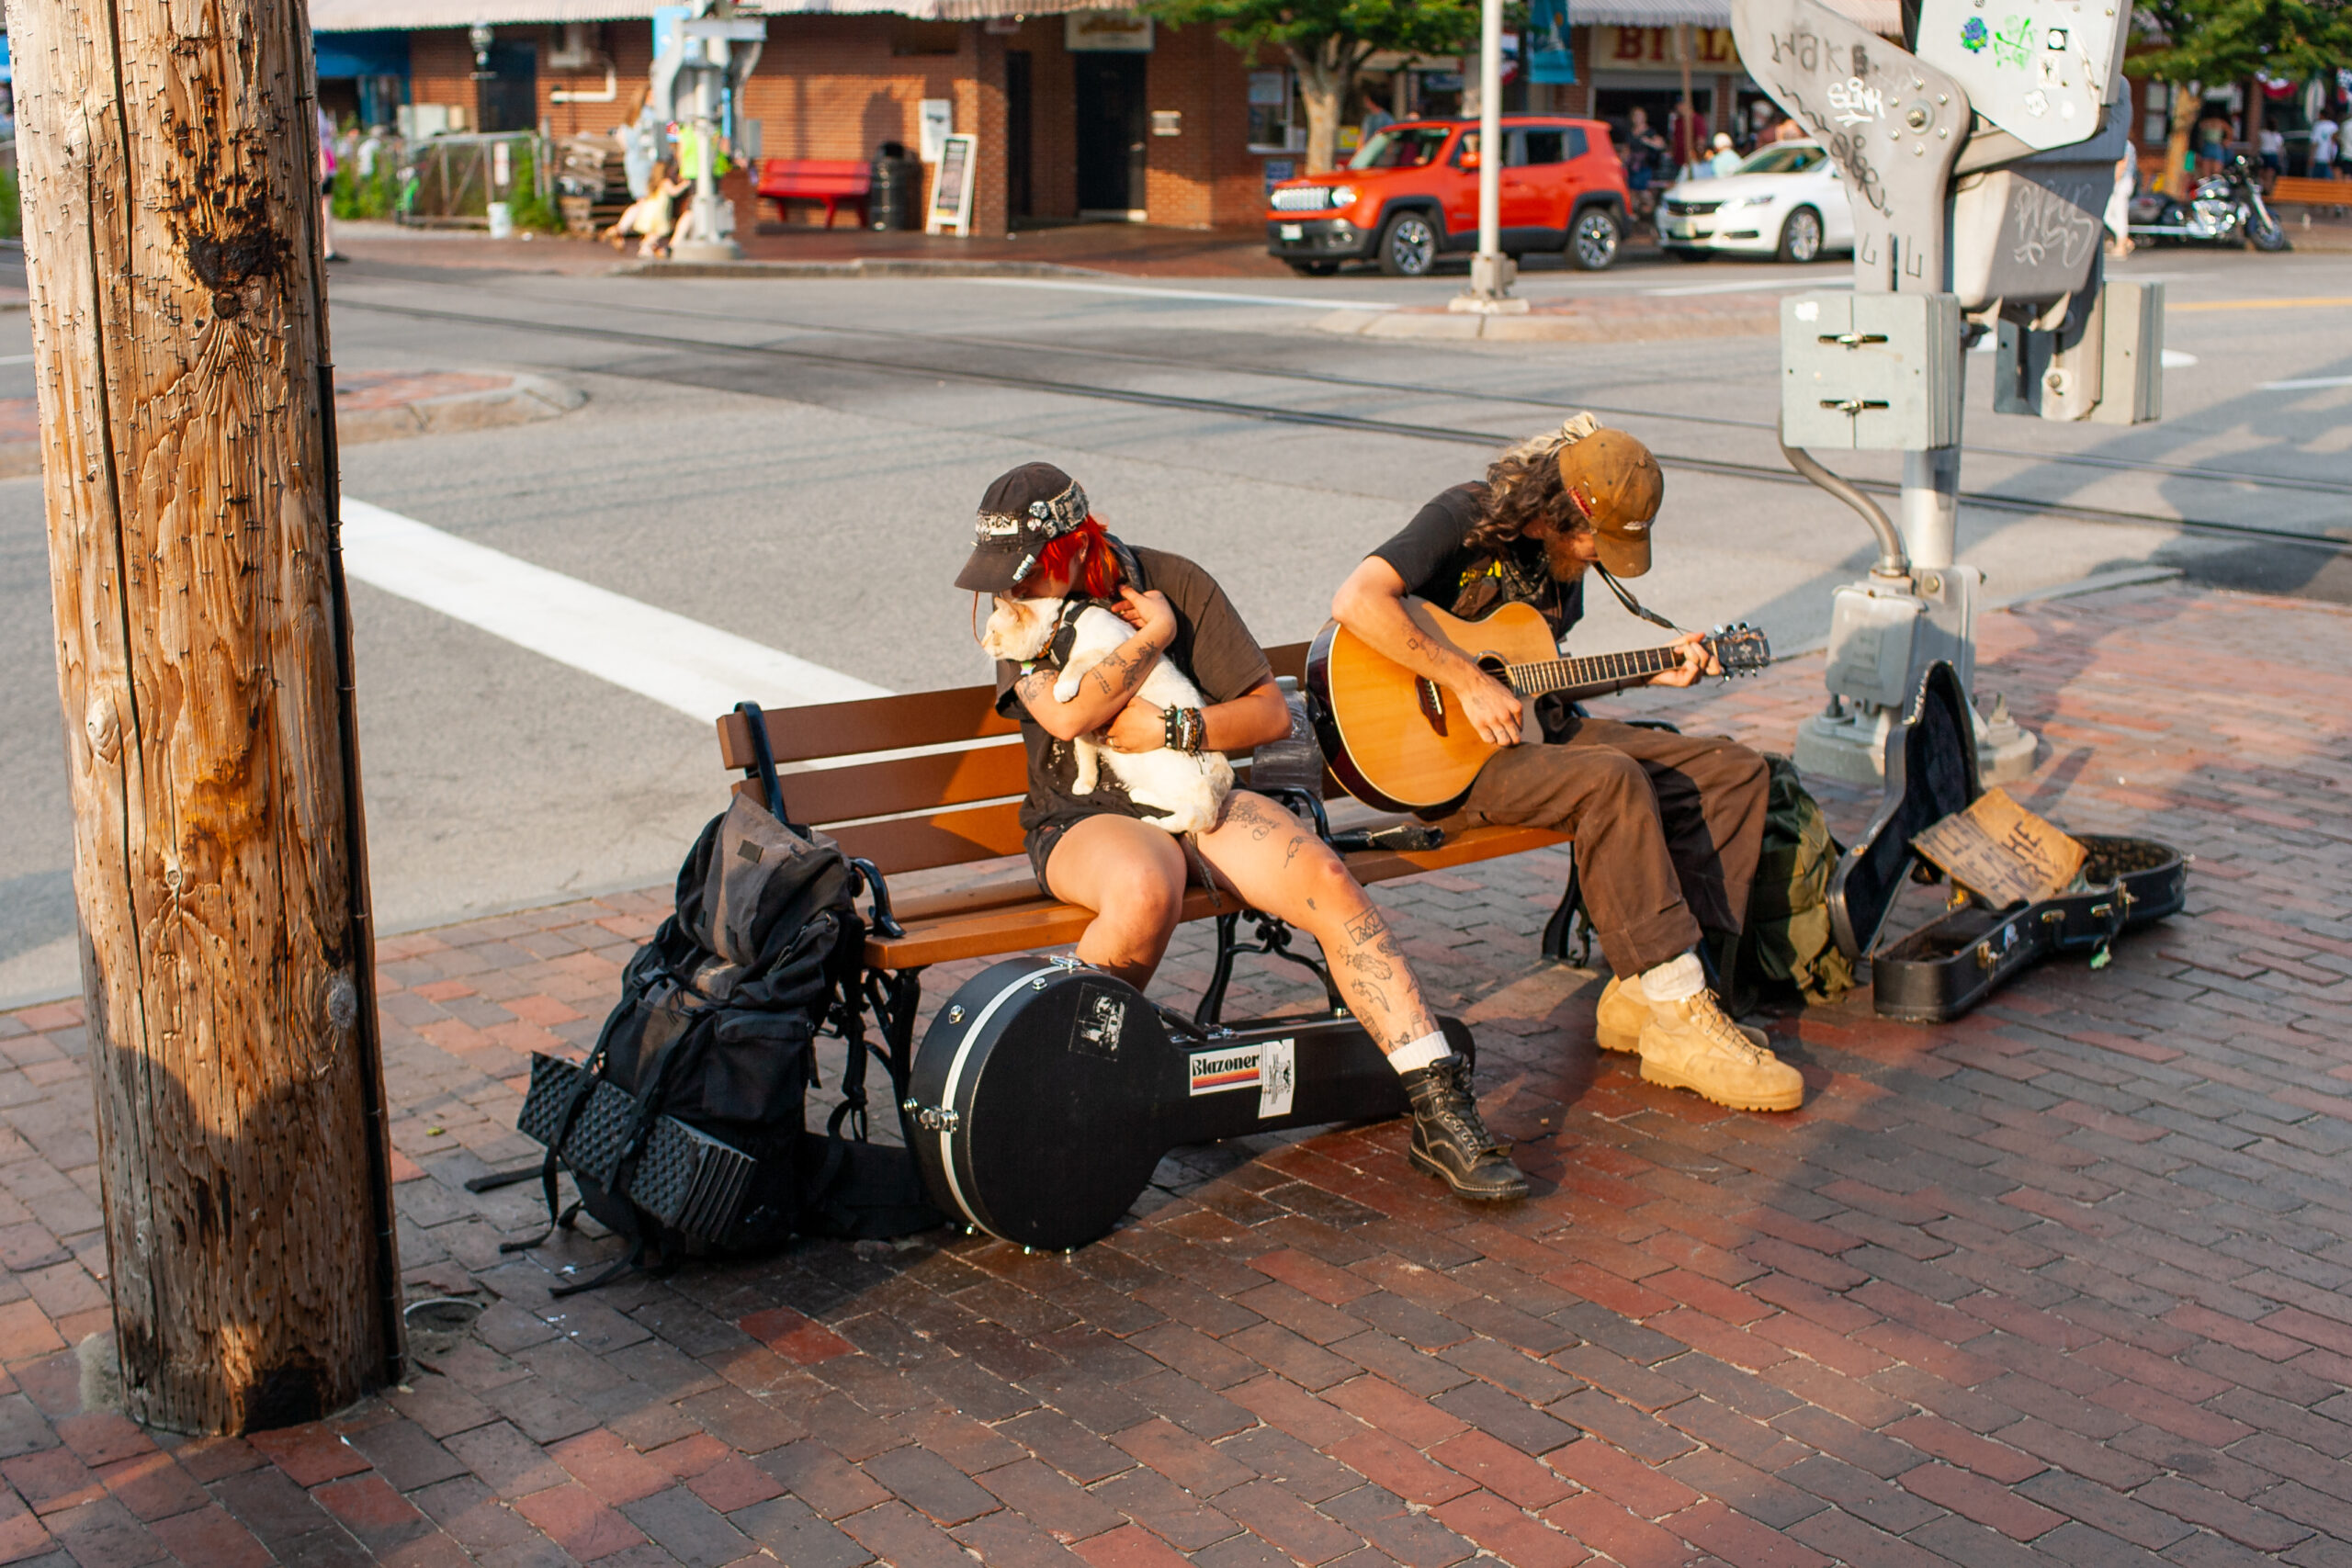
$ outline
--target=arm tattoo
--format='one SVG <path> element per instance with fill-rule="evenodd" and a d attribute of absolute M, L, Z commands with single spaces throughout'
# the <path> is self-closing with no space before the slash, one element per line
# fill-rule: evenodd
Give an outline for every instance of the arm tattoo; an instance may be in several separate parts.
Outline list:
<path fill-rule="evenodd" d="M 1057 677 L 1053 671 L 1040 670 L 1019 677 L 1014 685 L 1014 691 L 1025 706 L 1034 712 L 1039 707 L 1052 702 L 1052 694 Z"/>
<path fill-rule="evenodd" d="M 1148 661 L 1140 656 L 1129 656 L 1114 650 L 1097 664 L 1091 673 L 1104 696 L 1116 696 L 1130 691 L 1141 678 Z"/>

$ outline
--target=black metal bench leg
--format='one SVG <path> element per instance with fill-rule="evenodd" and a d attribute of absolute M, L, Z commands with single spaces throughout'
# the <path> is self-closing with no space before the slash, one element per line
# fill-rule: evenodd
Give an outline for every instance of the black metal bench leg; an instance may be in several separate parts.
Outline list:
<path fill-rule="evenodd" d="M 1592 935 L 1589 922 L 1581 922 L 1578 918 L 1580 888 L 1579 870 L 1571 849 L 1571 864 L 1560 902 L 1547 921 L 1541 945 L 1542 955 L 1550 961 L 1584 967 L 1590 964 Z"/>
<path fill-rule="evenodd" d="M 1219 913 L 1216 919 L 1216 948 L 1210 979 L 1193 1015 L 1194 1025 L 1205 1031 L 1221 1025 L 1223 1006 L 1232 973 L 1239 911 Z"/>
<path fill-rule="evenodd" d="M 883 1027 L 903 1139 L 907 1146 L 913 1147 L 914 1138 L 904 1106 L 910 1075 L 914 1032 L 921 1003 L 922 967 L 892 972 L 883 977 L 880 994 L 872 998 Z"/>

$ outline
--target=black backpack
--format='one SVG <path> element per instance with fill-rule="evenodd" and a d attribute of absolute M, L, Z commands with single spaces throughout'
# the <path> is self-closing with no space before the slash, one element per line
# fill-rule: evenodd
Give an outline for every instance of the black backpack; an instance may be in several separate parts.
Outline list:
<path fill-rule="evenodd" d="M 869 1054 L 884 1062 L 897 1104 L 905 1095 L 906 1068 L 865 1038 L 865 922 L 853 901 L 865 876 L 829 840 L 788 821 L 757 706 L 746 704 L 767 804 L 742 793 L 704 829 L 678 876 L 675 909 L 624 969 L 622 993 L 583 1068 L 539 1056 L 521 1126 L 550 1149 L 541 1171 L 552 1228 L 570 1225 L 580 1208 L 633 1243 L 628 1255 L 595 1279 L 559 1289 L 559 1295 L 604 1284 L 647 1262 L 775 1251 L 797 1234 L 853 1237 L 895 1237 L 943 1224 L 906 1149 L 867 1142 L 865 1077 Z M 819 1083 L 817 1041 L 829 1032 L 846 1045 L 840 1100 L 821 1135 L 805 1128 L 807 1091 Z M 554 1187 L 558 1160 L 571 1170 L 580 1202 L 559 1214 Z M 548 1232 L 501 1250 L 537 1246 Z"/>

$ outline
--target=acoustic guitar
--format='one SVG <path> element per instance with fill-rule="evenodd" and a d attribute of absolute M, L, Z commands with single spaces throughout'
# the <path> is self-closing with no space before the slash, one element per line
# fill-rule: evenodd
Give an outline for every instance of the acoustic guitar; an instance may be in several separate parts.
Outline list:
<path fill-rule="evenodd" d="M 1329 623 L 1310 646 L 1306 668 L 1309 712 L 1329 768 L 1351 796 L 1390 811 L 1441 812 L 1459 803 L 1498 747 L 1485 740 L 1467 721 L 1453 693 L 1383 655 L 1337 622 Z M 1524 699 L 1559 692 L 1574 700 L 1637 685 L 1680 664 L 1680 653 L 1671 646 L 1577 659 L 1562 656 L 1544 617 L 1529 604 L 1505 604 L 1479 621 L 1463 620 L 1421 601 L 1408 601 L 1453 643 Z M 1754 672 L 1770 665 L 1771 656 L 1764 633 L 1743 624 L 1718 630 L 1702 639 L 1727 675 Z"/>

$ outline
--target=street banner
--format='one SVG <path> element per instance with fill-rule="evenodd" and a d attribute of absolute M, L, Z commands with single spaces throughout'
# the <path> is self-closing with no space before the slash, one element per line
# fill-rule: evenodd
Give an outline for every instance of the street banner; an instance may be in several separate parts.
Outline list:
<path fill-rule="evenodd" d="M 1568 0 L 1531 0 L 1527 42 L 1529 71 L 1528 80 L 1532 84 L 1568 85 L 1577 82 L 1569 37 Z"/>

